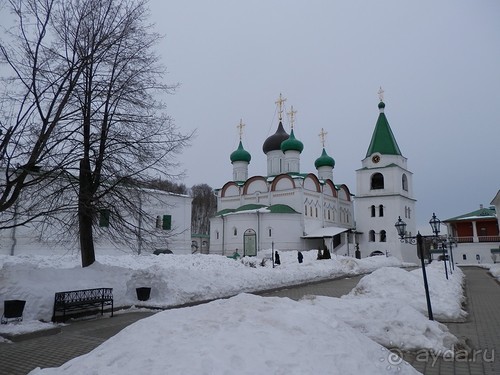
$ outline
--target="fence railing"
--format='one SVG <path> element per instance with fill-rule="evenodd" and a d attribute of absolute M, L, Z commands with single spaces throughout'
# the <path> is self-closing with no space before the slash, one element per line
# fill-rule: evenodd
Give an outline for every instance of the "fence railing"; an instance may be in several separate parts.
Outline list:
<path fill-rule="evenodd" d="M 472 236 L 464 236 L 462 237 L 455 237 L 456 241 L 459 243 L 464 243 L 483 242 L 500 242 L 500 236 L 480 236 L 476 237 Z"/>

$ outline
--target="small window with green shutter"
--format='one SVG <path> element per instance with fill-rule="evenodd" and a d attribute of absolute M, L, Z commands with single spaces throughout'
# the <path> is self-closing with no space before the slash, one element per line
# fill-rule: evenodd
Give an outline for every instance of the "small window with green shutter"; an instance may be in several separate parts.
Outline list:
<path fill-rule="evenodd" d="M 165 230 L 171 230 L 171 215 L 163 215 L 162 224 L 162 229 Z"/>
<path fill-rule="evenodd" d="M 103 209 L 99 210 L 99 226 L 102 227 L 109 227 L 110 214 L 110 210 L 108 209 Z"/>

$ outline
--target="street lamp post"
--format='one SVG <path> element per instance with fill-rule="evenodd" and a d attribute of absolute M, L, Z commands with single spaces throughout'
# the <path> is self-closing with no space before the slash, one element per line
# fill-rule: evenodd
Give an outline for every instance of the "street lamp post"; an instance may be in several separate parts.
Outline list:
<path fill-rule="evenodd" d="M 453 246 L 457 246 L 456 242 L 453 238 L 452 236 L 448 235 L 446 242 L 447 248 L 449 249 L 450 253 L 450 272 L 453 268 L 454 271 L 454 265 L 453 250 Z"/>
<path fill-rule="evenodd" d="M 440 221 L 436 216 L 434 212 L 433 215 L 429 223 L 436 238 L 437 241 L 438 237 L 440 230 Z M 446 246 L 442 246 L 442 253 L 445 270 L 446 279 L 448 279 L 448 275 L 446 259 Z"/>
<path fill-rule="evenodd" d="M 419 257 L 420 257 L 423 277 L 424 286 L 426 298 L 427 305 L 428 315 L 429 320 L 434 320 L 433 317 L 432 309 L 429 290 L 427 278 L 424 258 L 424 254 L 422 240 L 423 236 L 418 232 L 416 237 L 406 236 L 406 223 L 399 217 L 395 225 L 396 228 L 401 241 L 401 242 L 408 243 L 413 245 L 416 244 Z"/>

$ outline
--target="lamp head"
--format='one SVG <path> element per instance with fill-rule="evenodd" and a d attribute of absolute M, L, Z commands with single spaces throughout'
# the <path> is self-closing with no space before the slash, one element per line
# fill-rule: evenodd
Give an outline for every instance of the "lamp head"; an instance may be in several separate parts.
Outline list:
<path fill-rule="evenodd" d="M 432 229 L 432 231 L 436 236 L 439 234 L 440 230 L 440 221 L 436 216 L 434 212 L 433 215 L 429 223 Z"/>
<path fill-rule="evenodd" d="M 399 238 L 404 238 L 404 237 L 406 233 L 406 223 L 400 218 L 402 217 L 398 217 L 398 221 L 395 224 L 398 234 L 401 237 Z"/>

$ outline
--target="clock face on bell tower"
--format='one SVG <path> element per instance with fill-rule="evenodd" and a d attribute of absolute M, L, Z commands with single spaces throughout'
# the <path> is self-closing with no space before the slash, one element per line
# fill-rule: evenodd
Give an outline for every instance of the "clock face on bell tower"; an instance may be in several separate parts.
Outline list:
<path fill-rule="evenodd" d="M 372 162 L 374 163 L 378 163 L 380 160 L 380 156 L 378 155 L 374 155 L 372 158 Z"/>

